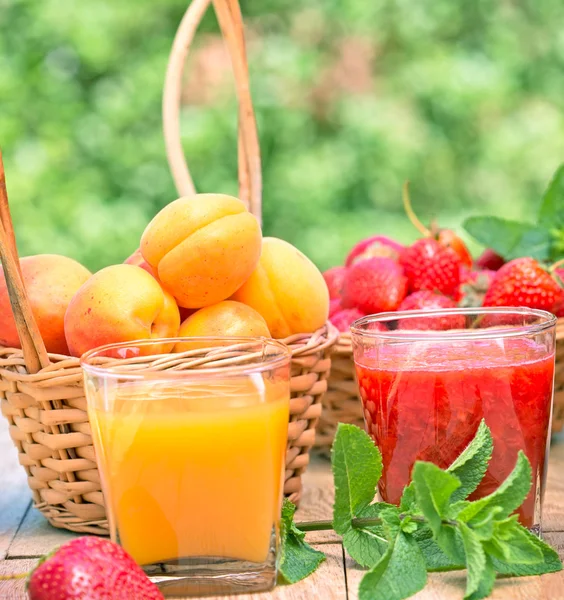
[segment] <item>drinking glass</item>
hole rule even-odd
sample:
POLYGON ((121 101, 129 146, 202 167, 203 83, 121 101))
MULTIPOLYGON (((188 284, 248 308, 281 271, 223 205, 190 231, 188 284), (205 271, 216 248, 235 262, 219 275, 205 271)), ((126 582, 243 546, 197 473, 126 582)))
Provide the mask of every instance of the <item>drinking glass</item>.
POLYGON ((123 546, 167 597, 240 593, 269 590, 275 585, 278 538, 289 413, 290 350, 279 342, 264 338, 187 338, 143 341, 110 345, 91 351, 82 358, 89 415, 112 539, 123 546))
POLYGON ((404 487, 409 483, 415 460, 431 461, 443 469, 451 464, 474 436, 482 418, 491 430, 494 446, 493 455, 484 478, 470 499, 480 498, 496 490, 515 466, 519 449, 523 451, 531 462, 533 481, 532 489, 518 512, 521 524, 540 533, 552 406, 555 357, 555 316, 547 312, 523 308, 469 308, 461 309, 383 313, 362 318, 352 325, 353 352, 357 378, 367 431, 380 449, 383 457, 383 473, 378 487, 383 501, 398 504, 404 487))

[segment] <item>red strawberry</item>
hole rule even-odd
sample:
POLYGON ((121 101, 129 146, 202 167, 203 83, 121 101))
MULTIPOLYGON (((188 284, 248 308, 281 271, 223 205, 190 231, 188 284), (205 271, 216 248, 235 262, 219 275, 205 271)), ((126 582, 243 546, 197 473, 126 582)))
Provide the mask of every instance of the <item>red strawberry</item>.
POLYGON ((323 276, 327 285, 329 292, 330 299, 340 298, 342 289, 343 282, 348 268, 341 266, 335 266, 323 272, 323 276))
MULTIPOLYGON (((446 315, 438 317, 415 317, 403 318, 398 320, 398 329, 421 330, 438 330, 461 329, 465 327, 465 317, 462 315, 446 315)), ((451 299, 443 295, 428 291, 418 291, 406 297, 399 307, 398 311, 452 309, 457 307, 456 303, 451 299)))
POLYGON ((451 297, 458 297, 460 280, 460 260, 456 254, 451 248, 442 246, 439 242, 431 238, 418 239, 412 246, 405 249, 400 258, 400 262, 408 279, 410 292, 425 290, 435 291, 451 297))
POLYGON ((356 308, 346 308, 348 309, 343 309, 337 312, 332 316, 330 318, 331 323, 341 332, 348 332, 353 322, 365 315, 356 308))
POLYGON ((451 248, 458 256, 462 264, 469 268, 472 266, 473 260, 469 251, 462 239, 454 232, 448 229, 443 229, 438 232, 437 241, 443 246, 451 248))
POLYGON ((30 578, 28 588, 29 600, 53 600, 57 599, 72 600, 164 600, 160 591, 147 577, 143 571, 122 548, 106 539, 91 537, 80 537, 67 542, 35 569, 30 578))
POLYGON ((329 317, 333 316, 335 313, 339 312, 343 308, 341 305, 341 299, 339 298, 335 298, 330 300, 329 307, 329 317))
POLYGON ((366 314, 396 310, 407 293, 407 280, 401 267, 393 260, 389 258, 371 258, 359 262, 350 267, 343 285, 342 305, 346 308, 351 308, 355 307, 366 314))
POLYGON ((405 182, 403 188, 403 200, 405 212, 416 229, 426 237, 437 240, 440 245, 446 248, 450 248, 456 255, 461 263, 470 269, 472 265, 472 257, 468 249, 463 241, 454 231, 447 229, 441 229, 437 227, 436 223, 432 223, 429 229, 419 219, 412 208, 409 193, 409 182, 405 182))
POLYGON ((484 298, 484 306, 521 306, 552 311, 562 300, 564 292, 559 284, 535 259, 526 257, 515 259, 507 263, 498 270, 484 298))
POLYGON ((487 248, 483 252, 475 261, 475 265, 480 269, 496 271, 500 269, 505 263, 505 259, 496 253, 492 249, 487 248))
POLYGON ((355 245, 346 258, 345 265, 348 267, 355 263, 368 258, 377 257, 385 257, 397 260, 404 248, 403 245, 385 236, 377 235, 361 241, 355 245))

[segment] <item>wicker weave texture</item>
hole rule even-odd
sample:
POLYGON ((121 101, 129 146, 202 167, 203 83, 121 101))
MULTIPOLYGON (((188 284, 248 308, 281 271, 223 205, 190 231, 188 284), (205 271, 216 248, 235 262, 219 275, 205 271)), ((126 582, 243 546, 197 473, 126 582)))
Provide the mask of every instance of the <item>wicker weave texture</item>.
MULTIPOLYGON (((343 333, 334 349, 331 373, 328 384, 328 390, 323 400, 324 408, 319 421, 315 447, 320 453, 328 454, 339 422, 351 423, 364 428, 364 420, 362 406, 358 396, 355 378, 350 333, 343 333)), ((554 403, 552 425, 552 433, 558 433, 564 428, 564 318, 558 320, 556 331, 556 358, 554 403)))
MULTIPOLYGON (((27 474, 35 505, 54 526, 78 532, 97 534, 108 534, 105 507, 91 434, 83 385, 83 378, 78 359, 57 355, 50 355, 51 365, 35 374, 27 373, 21 350, 0 348, 0 402, 2 413, 8 420, 10 435, 18 450, 20 462, 27 474)), ((290 413, 284 492, 295 503, 299 502, 302 490, 301 476, 309 462, 309 452, 314 443, 316 426, 322 409, 322 396, 326 390, 331 364, 330 352, 338 337, 336 330, 331 326, 326 326, 315 333, 295 335, 283 341, 292 349, 292 365, 290 413)))

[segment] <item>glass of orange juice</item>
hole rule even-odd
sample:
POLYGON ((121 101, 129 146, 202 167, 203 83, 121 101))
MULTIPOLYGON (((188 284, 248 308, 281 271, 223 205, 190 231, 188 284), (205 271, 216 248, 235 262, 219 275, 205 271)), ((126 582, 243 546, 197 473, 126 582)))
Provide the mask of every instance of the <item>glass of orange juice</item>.
POLYGON ((239 593, 269 590, 275 585, 279 527, 289 413, 290 350, 281 343, 266 338, 187 338, 141 341, 104 346, 82 356, 89 416, 112 537, 142 566, 166 597, 239 593))

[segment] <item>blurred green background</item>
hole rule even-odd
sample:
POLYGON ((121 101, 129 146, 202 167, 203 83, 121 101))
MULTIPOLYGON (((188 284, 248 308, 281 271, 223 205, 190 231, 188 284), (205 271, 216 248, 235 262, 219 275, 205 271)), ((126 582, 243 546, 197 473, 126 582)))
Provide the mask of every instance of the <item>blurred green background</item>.
MULTIPOLYGON (((564 7, 560 0, 499 1, 407 0, 247 0, 242 2, 247 23, 253 93, 258 117, 264 169, 264 230, 298 245, 322 268, 341 262, 352 243, 366 235, 383 232, 407 242, 416 236, 401 207, 401 183, 410 178, 414 206, 424 222, 436 217, 443 226, 458 225, 467 215, 488 213, 532 220, 543 189, 564 155, 564 7)), ((161 94, 168 52, 188 0, 0 0, 0 144, 4 153, 10 199, 21 253, 63 252, 94 269, 125 259, 137 246, 140 235, 153 214, 177 196, 166 162, 161 127, 161 94)), ((236 111, 229 63, 211 13, 204 23, 188 65, 182 119, 182 136, 191 171, 199 191, 236 193, 236 111)))

